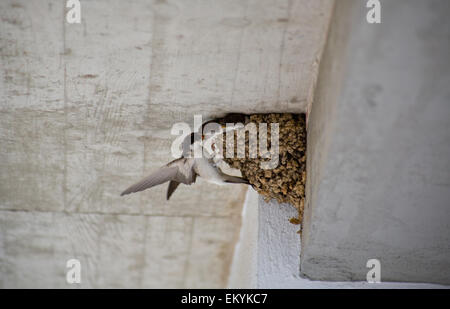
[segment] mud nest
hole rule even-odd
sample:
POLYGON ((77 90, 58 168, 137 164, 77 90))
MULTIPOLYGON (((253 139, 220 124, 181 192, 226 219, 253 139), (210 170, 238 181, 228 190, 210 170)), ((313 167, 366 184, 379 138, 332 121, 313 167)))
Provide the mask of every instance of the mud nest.
MULTIPOLYGON (((234 158, 224 158, 225 162, 232 167, 240 170, 243 177, 247 179, 256 191, 263 196, 266 202, 274 199, 281 203, 289 203, 298 209, 298 218, 291 218, 290 222, 294 224, 298 224, 302 223, 305 194, 306 170, 306 126, 304 114, 256 114, 249 117, 246 124, 251 122, 256 124, 258 131, 258 141, 260 141, 259 134, 259 123, 267 123, 267 149, 273 151, 271 141, 271 123, 279 123, 279 157, 278 164, 275 168, 267 169, 261 168, 260 162, 270 160, 261 156, 259 152, 253 154, 257 157, 253 159, 249 153, 249 133, 247 132, 245 136, 245 158, 237 158, 236 149, 240 144, 235 133, 235 135, 234 152, 234 158)), ((225 154, 227 145, 226 140, 224 135, 223 140, 224 146, 223 150, 225 154)))

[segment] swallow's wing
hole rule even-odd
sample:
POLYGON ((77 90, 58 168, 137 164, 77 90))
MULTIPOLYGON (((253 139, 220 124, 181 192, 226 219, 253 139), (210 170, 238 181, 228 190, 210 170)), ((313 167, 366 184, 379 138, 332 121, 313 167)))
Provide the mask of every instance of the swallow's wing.
POLYGON ((169 183, 168 190, 167 189, 166 199, 169 200, 171 196, 181 182, 177 181, 178 180, 180 180, 185 184, 189 185, 196 182, 197 175, 193 170, 192 174, 192 177, 188 178, 183 175, 178 174, 176 180, 171 180, 169 183))
POLYGON ((173 180, 169 182, 169 184, 167 192, 166 199, 169 200, 172 194, 177 188, 180 183, 181 182, 173 181, 173 180))
POLYGON ((170 166, 166 166, 159 169, 147 177, 143 179, 137 183, 131 186, 127 189, 121 193, 121 196, 141 191, 174 179, 179 171, 177 166, 168 167, 170 166))

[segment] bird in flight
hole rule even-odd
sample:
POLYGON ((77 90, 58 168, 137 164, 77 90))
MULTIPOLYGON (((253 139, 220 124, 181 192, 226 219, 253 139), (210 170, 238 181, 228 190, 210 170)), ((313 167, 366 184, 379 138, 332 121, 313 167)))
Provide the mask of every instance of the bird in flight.
MULTIPOLYGON (((213 156, 207 156, 203 155, 197 159, 194 155, 194 152, 199 151, 204 152, 202 140, 204 136, 198 133, 192 133, 184 139, 182 144, 183 150, 182 156, 161 167, 151 174, 138 182, 132 185, 120 194, 121 196, 145 190, 169 181, 166 197, 168 201, 181 182, 182 183, 188 185, 194 184, 198 176, 209 182, 221 185, 230 183, 239 184, 249 184, 248 180, 243 178, 226 174, 222 172, 218 166, 218 159, 213 156)), ((244 120, 246 116, 242 114, 230 114, 222 118, 214 119, 203 124, 202 128, 206 125, 212 122, 218 123, 223 127, 230 122, 240 122, 244 120)))

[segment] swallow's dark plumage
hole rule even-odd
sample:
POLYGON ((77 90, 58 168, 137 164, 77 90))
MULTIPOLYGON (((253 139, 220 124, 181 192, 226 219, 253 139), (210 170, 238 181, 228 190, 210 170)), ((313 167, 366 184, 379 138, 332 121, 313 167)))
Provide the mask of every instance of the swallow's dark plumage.
MULTIPOLYGON (((183 156, 170 162, 145 178, 131 186, 121 193, 121 196, 132 193, 139 192, 163 183, 169 182, 166 198, 169 199, 180 183, 189 185, 195 182, 198 176, 209 182, 219 184, 234 183, 249 184, 247 180, 242 178, 225 174, 218 168, 211 158, 194 158, 193 153, 196 147, 202 147, 201 142, 202 136, 196 133, 192 133, 186 137, 183 143, 183 156)), ((203 126, 212 122, 216 122, 222 125, 226 123, 234 123, 239 122, 244 123, 246 116, 241 114, 231 114, 225 117, 206 122, 203 126)))

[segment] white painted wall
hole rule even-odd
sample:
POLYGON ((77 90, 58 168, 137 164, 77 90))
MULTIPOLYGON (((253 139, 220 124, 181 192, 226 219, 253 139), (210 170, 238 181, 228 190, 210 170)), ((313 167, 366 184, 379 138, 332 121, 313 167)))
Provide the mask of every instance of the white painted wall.
POLYGON ((238 241, 237 241, 234 253, 232 265, 227 287, 230 288, 253 288, 257 286, 258 278, 258 245, 259 231, 258 208, 258 195, 256 191, 250 188, 247 192, 242 214, 242 225, 238 241))

